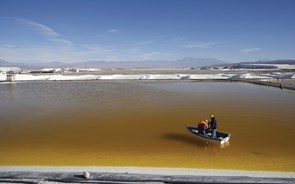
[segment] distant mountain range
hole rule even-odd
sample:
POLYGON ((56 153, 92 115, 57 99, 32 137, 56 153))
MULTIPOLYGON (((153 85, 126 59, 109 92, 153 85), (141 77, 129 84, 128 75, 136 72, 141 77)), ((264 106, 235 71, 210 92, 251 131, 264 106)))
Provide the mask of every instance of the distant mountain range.
POLYGON ((210 58, 199 58, 187 57, 172 61, 113 61, 91 61, 71 63, 56 62, 44 63, 14 63, 6 61, 0 59, 0 67, 19 67, 23 69, 32 70, 39 70, 45 68, 94 68, 109 69, 113 68, 120 69, 154 69, 156 68, 161 69, 165 68, 169 69, 182 68, 191 68, 207 66, 235 65, 256 64, 288 64, 295 65, 295 60, 280 60, 260 61, 252 62, 230 63, 218 59, 210 58))
POLYGON ((220 60, 212 58, 196 58, 189 57, 171 61, 163 61, 165 60, 159 61, 91 61, 72 63, 53 62, 47 63, 14 63, 6 61, 0 59, 0 66, 5 67, 19 67, 24 69, 33 70, 37 70, 45 68, 95 68, 108 69, 112 68, 123 69, 128 69, 133 68, 138 69, 169 68, 167 69, 182 68, 189 68, 205 66, 221 64, 226 64, 227 62, 220 60))
POLYGON ((240 64, 284 64, 295 65, 295 60, 273 60, 267 61, 269 60, 262 60, 264 61, 249 62, 243 62, 240 64))

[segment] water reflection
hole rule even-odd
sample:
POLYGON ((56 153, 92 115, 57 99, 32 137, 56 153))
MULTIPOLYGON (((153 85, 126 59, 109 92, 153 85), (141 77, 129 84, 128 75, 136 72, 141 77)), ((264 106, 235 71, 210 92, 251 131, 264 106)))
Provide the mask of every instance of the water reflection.
POLYGON ((16 82, 5 82, 5 83, 1 85, 5 86, 6 90, 4 91, 7 91, 9 95, 8 94, 9 97, 8 98, 9 100, 13 100, 13 90, 17 89, 16 88, 16 82))
POLYGON ((219 148, 223 148, 230 147, 230 143, 229 141, 222 144, 211 142, 207 144, 206 141, 198 139, 198 138, 192 136, 187 134, 173 133, 167 133, 163 135, 162 138, 169 141, 175 141, 180 142, 184 144, 188 144, 191 146, 199 147, 201 148, 205 148, 207 149, 209 147, 219 148), (211 145, 208 145, 209 144, 211 145))
POLYGON ((183 143, 188 144, 192 146, 205 147, 207 146, 205 142, 200 140, 195 139, 190 136, 186 134, 172 133, 168 133, 164 135, 163 135, 162 139, 163 138, 170 141, 177 141, 183 143))
POLYGON ((225 142, 225 143, 220 145, 220 148, 223 148, 230 147, 230 141, 229 141, 225 142))

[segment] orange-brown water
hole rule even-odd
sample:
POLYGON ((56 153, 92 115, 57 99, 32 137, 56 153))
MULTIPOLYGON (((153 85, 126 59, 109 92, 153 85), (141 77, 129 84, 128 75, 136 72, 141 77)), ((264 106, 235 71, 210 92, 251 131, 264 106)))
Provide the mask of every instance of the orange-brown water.
POLYGON ((259 170, 295 171, 295 143, 294 139, 295 129, 295 94, 290 92, 268 87, 264 87, 241 83, 168 82, 89 82, 40 82, 9 84, 0 84, 0 165, 76 165, 178 167, 259 170), (213 113, 219 122, 219 129, 231 133, 230 143, 222 147, 214 144, 208 145, 192 136, 185 128, 186 124, 196 125, 200 119, 208 118, 213 113))

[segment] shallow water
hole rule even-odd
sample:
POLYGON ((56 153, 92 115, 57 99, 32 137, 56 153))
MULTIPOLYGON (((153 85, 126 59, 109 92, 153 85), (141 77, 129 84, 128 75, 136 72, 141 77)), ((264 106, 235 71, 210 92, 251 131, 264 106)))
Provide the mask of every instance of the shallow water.
POLYGON ((0 84, 0 165, 78 165, 176 167, 229 169, 295 171, 295 145, 294 138, 295 124, 294 120, 295 94, 291 92, 269 87, 265 87, 242 83, 204 82, 116 82, 112 81, 106 82, 101 81, 89 82, 33 82, 10 84, 0 84), (219 130, 231 133, 230 143, 223 146, 212 144, 208 145, 192 136, 185 128, 186 124, 196 125, 201 119, 209 118, 210 114, 214 114, 218 120, 219 130))

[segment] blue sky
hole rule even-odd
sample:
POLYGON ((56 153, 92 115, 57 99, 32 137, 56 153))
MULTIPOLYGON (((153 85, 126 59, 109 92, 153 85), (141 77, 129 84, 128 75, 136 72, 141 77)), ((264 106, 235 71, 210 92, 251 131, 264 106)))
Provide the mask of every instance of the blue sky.
POLYGON ((151 60, 175 60, 185 57, 208 58, 215 58, 230 62, 253 61, 267 59, 295 59, 295 0, 289 0, 0 0, 0 59, 12 62, 49 62, 53 61, 68 62, 73 62, 97 60, 118 61, 130 60, 134 61, 151 60))

